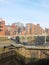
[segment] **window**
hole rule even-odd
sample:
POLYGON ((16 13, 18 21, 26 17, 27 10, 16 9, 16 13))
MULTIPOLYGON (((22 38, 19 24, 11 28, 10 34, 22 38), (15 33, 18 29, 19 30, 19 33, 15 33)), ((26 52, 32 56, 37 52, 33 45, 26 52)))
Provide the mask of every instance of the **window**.
POLYGON ((0 32, 4 30, 0 29, 0 32))
POLYGON ((3 24, 1 21, 0 24, 3 24))
POLYGON ((0 26, 1 29, 3 26, 0 26))

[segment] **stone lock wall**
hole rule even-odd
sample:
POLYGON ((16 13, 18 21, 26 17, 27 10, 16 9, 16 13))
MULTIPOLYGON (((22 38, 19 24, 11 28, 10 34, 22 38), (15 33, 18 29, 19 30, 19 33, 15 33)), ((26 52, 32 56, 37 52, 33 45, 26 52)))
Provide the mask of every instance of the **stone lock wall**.
POLYGON ((48 57, 49 53, 49 50, 35 50, 37 49, 33 50, 31 50, 21 47, 23 48, 20 48, 17 50, 18 52, 19 53, 25 57, 28 58, 32 57, 33 58, 41 58, 39 59, 44 58, 48 58, 49 56, 48 57))

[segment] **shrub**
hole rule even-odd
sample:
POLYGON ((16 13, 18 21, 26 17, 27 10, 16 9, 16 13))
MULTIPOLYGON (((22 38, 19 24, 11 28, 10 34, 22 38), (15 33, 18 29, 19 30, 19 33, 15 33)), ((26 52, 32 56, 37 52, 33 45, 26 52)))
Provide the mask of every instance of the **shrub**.
POLYGON ((30 36, 26 38, 29 40, 33 38, 30 36))
POLYGON ((23 40, 26 38, 23 36, 20 38, 23 40))

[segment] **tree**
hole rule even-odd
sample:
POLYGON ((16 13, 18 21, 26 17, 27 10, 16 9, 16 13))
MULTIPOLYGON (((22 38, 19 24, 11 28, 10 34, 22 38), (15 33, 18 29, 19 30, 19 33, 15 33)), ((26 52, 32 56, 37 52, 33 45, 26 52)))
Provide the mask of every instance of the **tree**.
POLYGON ((43 36, 39 36, 35 37, 35 44, 38 45, 43 45, 45 41, 45 37, 43 36))

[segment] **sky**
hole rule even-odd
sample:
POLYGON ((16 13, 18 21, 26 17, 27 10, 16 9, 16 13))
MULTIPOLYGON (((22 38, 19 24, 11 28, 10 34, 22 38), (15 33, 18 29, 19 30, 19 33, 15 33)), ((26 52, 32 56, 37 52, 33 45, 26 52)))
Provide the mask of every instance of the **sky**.
POLYGON ((44 29, 45 27, 49 28, 49 0, 0 0, 0 18, 3 18, 6 22, 6 24, 11 24, 15 22, 20 22, 26 24, 27 23, 40 24, 44 29))

